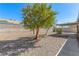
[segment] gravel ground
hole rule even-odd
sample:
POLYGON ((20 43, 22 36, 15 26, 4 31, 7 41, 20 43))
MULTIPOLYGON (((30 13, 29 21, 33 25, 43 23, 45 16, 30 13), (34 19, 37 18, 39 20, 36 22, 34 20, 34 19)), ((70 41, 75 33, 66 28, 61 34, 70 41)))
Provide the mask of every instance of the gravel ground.
MULTIPOLYGON (((8 55, 9 56, 13 55, 11 56, 55 56, 59 50, 62 46, 63 44, 67 39, 68 38, 55 37, 51 36, 47 36, 44 38, 38 38, 41 40, 37 42, 34 40, 33 39, 32 34, 33 36, 32 32, 28 31, 30 30, 24 30, 26 31, 22 31, 8 32, 3 33, 5 32, 1 32, 0 37, 0 55, 4 56, 8 55)), ((44 33, 44 31, 41 31, 41 33, 44 33)))
POLYGON ((30 48, 32 49, 29 48, 28 50, 24 50, 26 51, 20 54, 20 55, 24 56, 28 55, 26 56, 55 56, 58 52, 60 48, 61 48, 63 44, 66 40, 67 39, 61 38, 52 37, 48 36, 48 37, 42 39, 38 42, 35 43, 35 45, 39 47, 35 48, 30 48))

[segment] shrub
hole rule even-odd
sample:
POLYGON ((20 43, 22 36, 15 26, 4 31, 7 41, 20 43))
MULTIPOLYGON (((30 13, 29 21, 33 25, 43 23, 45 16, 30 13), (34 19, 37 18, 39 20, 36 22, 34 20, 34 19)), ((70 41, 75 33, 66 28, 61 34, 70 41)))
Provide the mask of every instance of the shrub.
POLYGON ((62 34, 62 28, 57 28, 56 32, 58 33, 56 34, 62 34))

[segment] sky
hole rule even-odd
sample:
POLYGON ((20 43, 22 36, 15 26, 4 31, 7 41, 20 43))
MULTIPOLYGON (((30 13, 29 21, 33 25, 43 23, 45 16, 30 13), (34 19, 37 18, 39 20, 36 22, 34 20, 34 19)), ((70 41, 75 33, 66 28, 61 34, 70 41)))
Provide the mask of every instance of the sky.
MULTIPOLYGON (((65 3, 53 3, 49 5, 53 6, 52 7, 52 10, 56 11, 58 14, 56 16, 56 22, 57 24, 64 23, 72 22, 77 21, 79 10, 79 4, 69 3, 71 4, 65 3)), ((23 11, 21 11, 23 7, 27 6, 27 4, 23 3, 3 3, 1 4, 0 2, 0 19, 12 19, 18 21, 22 21, 22 15, 23 17, 22 12, 23 11)))

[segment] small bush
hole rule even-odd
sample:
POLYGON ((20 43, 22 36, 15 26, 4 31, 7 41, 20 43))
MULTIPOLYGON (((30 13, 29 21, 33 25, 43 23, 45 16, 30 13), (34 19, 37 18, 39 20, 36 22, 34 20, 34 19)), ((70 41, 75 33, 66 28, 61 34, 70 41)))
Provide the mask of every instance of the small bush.
POLYGON ((62 28, 57 28, 56 32, 58 33, 56 34, 62 34, 62 28))

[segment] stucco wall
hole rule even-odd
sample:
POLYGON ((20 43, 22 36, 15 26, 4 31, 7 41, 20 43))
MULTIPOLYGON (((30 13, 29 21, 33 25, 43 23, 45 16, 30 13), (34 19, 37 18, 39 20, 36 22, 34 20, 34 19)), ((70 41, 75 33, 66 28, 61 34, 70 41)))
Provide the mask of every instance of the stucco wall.
POLYGON ((69 25, 68 28, 63 28, 64 33, 65 32, 69 32, 76 33, 77 31, 76 25, 69 25))

